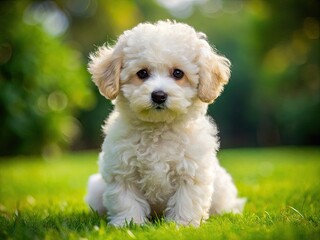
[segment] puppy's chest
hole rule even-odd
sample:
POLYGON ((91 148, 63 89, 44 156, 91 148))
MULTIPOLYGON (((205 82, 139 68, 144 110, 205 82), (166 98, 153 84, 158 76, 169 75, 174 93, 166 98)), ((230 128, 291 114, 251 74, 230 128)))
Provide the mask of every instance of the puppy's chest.
POLYGON ((149 201, 154 202, 161 201, 165 201, 172 192, 176 190, 179 180, 179 175, 177 170, 181 164, 185 161, 185 153, 187 140, 184 136, 175 134, 171 132, 158 132, 154 131, 152 132, 145 132, 140 135, 140 140, 136 146, 136 162, 138 182, 139 187, 149 201))

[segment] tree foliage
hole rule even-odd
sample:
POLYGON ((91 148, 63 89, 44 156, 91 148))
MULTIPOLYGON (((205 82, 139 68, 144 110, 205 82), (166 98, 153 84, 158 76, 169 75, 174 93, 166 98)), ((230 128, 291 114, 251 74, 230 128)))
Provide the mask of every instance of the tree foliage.
POLYGON ((1 127, 0 138, 1 154, 29 154, 42 153, 49 154, 53 151, 59 151, 60 147, 68 145, 79 132, 79 124, 74 115, 79 109, 83 109, 91 105, 93 100, 88 83, 89 76, 84 69, 80 54, 66 45, 59 39, 51 36, 38 26, 31 26, 23 23, 21 11, 26 7, 18 2, 6 8, 1 8, 0 61, 0 87, 1 91, 0 100, 0 123, 1 127))
POLYGON ((320 118, 320 100, 319 35, 319 2, 314 0, 300 1, 277 1, 255 1, 260 4, 260 8, 264 15, 251 14, 254 18, 254 33, 253 40, 256 44, 256 62, 255 66, 258 71, 257 76, 260 80, 254 84, 255 90, 253 98, 258 100, 253 103, 259 117, 257 119, 258 139, 263 144, 270 142, 274 144, 320 144, 320 127, 317 123, 320 118), (283 9, 288 9, 288 11, 283 11, 283 9))

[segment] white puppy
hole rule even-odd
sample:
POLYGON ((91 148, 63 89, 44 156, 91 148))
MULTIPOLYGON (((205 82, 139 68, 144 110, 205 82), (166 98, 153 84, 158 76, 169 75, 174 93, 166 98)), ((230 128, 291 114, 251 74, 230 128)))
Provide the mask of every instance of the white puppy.
POLYGON ((230 62, 210 47, 203 33, 198 33, 191 27, 185 24, 166 21, 160 21, 155 24, 143 23, 123 33, 113 47, 101 46, 96 53, 90 56, 89 70, 101 93, 107 98, 113 100, 115 108, 104 126, 105 138, 99 158, 100 174, 93 175, 89 180, 88 194, 86 198, 89 205, 101 214, 107 213, 110 225, 122 226, 131 221, 142 225, 150 216, 164 214, 165 218, 184 225, 191 224, 197 226, 210 215, 226 212, 241 212, 245 200, 237 198, 237 191, 229 174, 219 165, 216 155, 219 145, 216 125, 206 114, 208 104, 213 102, 220 94, 230 75, 230 62))

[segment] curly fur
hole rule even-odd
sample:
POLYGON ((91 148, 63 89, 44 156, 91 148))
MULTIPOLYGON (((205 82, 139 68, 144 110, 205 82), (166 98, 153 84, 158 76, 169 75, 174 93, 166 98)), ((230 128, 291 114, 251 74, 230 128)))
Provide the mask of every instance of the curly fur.
POLYGON ((113 47, 102 46, 90 57, 89 70, 101 93, 108 99, 114 99, 115 108, 103 128, 105 137, 99 159, 100 174, 92 175, 89 181, 87 201, 90 206, 101 214, 107 213, 110 225, 121 226, 132 220, 141 225, 151 216, 164 214, 165 218, 184 225, 191 224, 197 226, 211 215, 226 212, 241 213, 245 200, 237 198, 237 191, 230 176, 219 164, 216 154, 219 148, 216 125, 206 114, 208 103, 212 103, 221 93, 230 76, 230 63, 228 59, 220 55, 207 43, 204 33, 198 33, 191 27, 185 24, 167 21, 160 21, 154 24, 144 23, 123 33, 113 47), (160 90, 168 95, 160 110, 151 98, 152 92, 160 90), (136 72, 144 68, 150 73, 147 79, 139 79, 136 72), (174 68, 184 71, 184 76, 178 80, 171 75, 174 68))

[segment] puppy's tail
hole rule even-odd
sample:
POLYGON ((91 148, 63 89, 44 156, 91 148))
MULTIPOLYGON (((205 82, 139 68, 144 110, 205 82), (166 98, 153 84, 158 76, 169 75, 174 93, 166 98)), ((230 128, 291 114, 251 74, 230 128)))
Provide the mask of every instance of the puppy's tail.
POLYGON ((233 207, 231 208, 231 212, 237 214, 243 213, 241 212, 243 211, 246 201, 247 203, 247 199, 245 198, 237 198, 234 203, 233 207))
POLYGON ((106 186, 106 185, 101 175, 102 174, 94 174, 89 177, 88 186, 88 192, 86 198, 85 196, 85 200, 88 204, 94 211, 98 212, 99 215, 103 215, 106 213, 106 209, 103 205, 103 193, 105 192, 106 186))

